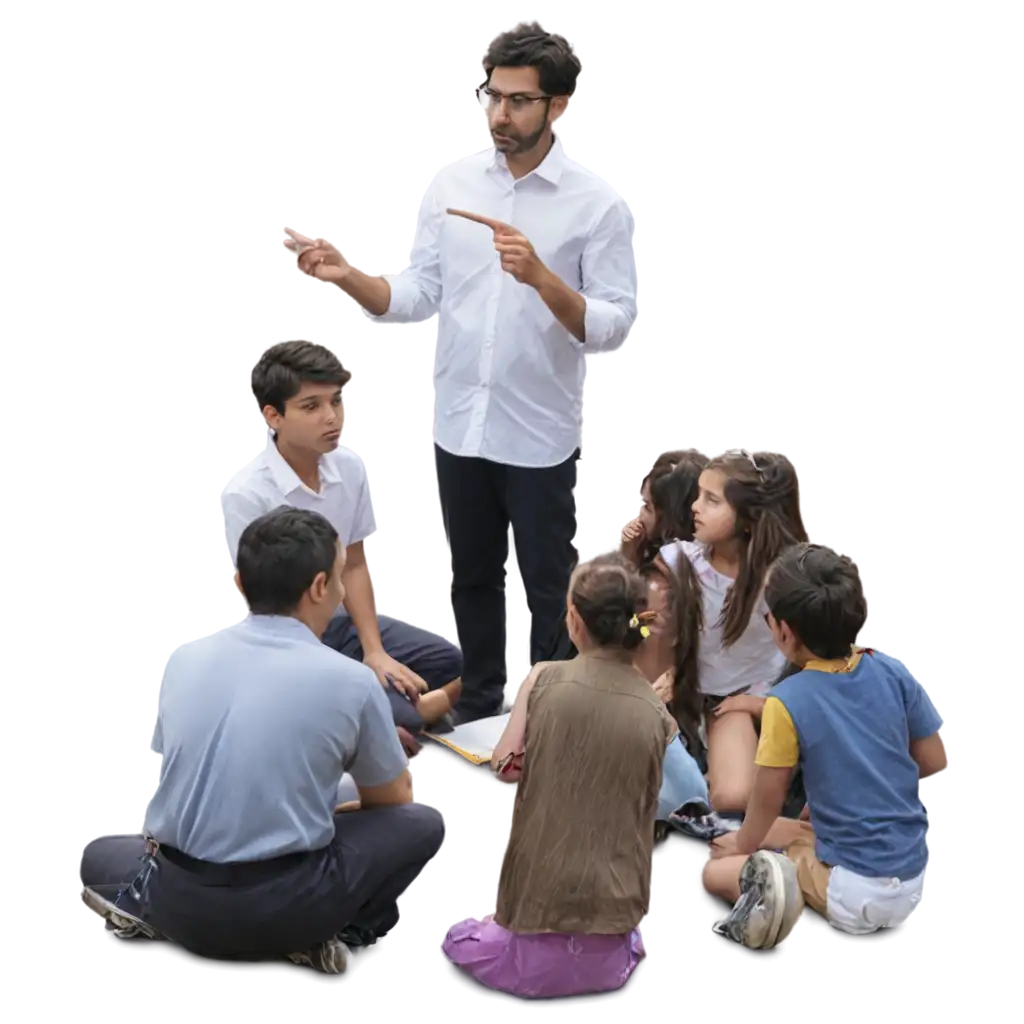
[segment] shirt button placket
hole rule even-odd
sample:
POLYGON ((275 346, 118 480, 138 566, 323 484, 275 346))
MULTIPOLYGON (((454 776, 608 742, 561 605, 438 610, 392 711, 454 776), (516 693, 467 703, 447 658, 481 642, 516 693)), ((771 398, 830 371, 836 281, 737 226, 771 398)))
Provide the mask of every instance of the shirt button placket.
MULTIPOLYGON (((489 293, 486 305, 486 316, 480 363, 481 397, 481 419, 486 415, 492 379, 494 349, 497 330, 497 322, 502 292, 507 285, 507 276, 500 266, 500 257, 495 253, 492 275, 488 283, 489 293)), ((502 205, 502 211, 498 218, 506 223, 513 224, 514 204, 514 185, 508 192, 502 205)))

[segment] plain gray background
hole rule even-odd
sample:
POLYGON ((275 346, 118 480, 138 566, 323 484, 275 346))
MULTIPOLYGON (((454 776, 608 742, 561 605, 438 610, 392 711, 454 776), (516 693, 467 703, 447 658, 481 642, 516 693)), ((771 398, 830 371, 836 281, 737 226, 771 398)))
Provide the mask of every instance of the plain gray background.
MULTIPOLYGON (((0 1010, 74 1016, 91 1012, 140 1018, 156 1013, 293 1016, 353 1011, 352 996, 332 1005, 319 990, 276 980, 169 978, 169 967, 153 955, 111 956, 77 907, 68 862, 80 840, 98 831, 131 827, 149 776, 142 749, 159 654, 192 631, 209 630, 231 614, 214 513, 214 494, 226 467, 250 454, 260 435, 245 411, 246 363, 254 345, 276 334, 340 333, 356 326, 351 312, 295 282, 275 251, 280 220, 403 220, 429 168, 479 139, 468 93, 481 37, 511 11, 480 11, 104 11, 10 10, 0 11, 0 307, 3 347, 0 447, 0 636, 6 697, 0 721, 4 918, 0 1010)), ((447 1004, 475 1016, 482 1005, 467 998, 394 998, 403 1016, 447 1004)))

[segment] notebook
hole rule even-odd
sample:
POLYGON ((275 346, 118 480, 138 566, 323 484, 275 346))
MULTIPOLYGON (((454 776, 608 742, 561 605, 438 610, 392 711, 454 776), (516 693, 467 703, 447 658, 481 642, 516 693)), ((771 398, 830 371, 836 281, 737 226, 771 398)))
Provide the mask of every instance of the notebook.
POLYGON ((501 715, 477 720, 458 726, 450 732, 438 735, 428 732, 424 734, 436 742, 444 745, 472 763, 478 765, 489 764, 494 749, 506 728, 511 712, 501 715))

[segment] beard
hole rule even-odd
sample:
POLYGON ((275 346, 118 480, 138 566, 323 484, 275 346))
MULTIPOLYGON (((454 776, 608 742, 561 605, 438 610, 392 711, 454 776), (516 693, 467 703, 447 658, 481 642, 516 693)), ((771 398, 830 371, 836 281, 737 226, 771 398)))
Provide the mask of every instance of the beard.
MULTIPOLYGON (((535 132, 525 135, 510 127, 502 130, 497 133, 504 137, 500 142, 494 139, 496 147, 507 155, 512 154, 527 153, 534 149, 541 141, 549 125, 549 121, 546 113, 542 123, 535 132)), ((492 130, 492 138, 496 131, 492 130)))

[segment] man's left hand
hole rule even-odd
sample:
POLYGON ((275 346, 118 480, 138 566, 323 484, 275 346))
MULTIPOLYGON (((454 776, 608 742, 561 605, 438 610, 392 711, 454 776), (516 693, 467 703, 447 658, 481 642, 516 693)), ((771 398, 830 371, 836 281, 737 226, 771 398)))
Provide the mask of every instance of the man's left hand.
POLYGON ((495 249, 499 253, 502 269, 513 276, 517 281, 536 289, 540 287, 549 272, 547 268, 537 255, 530 241, 516 228, 503 222, 480 215, 461 210, 447 209, 448 214, 461 217, 489 228, 493 231, 495 249))

